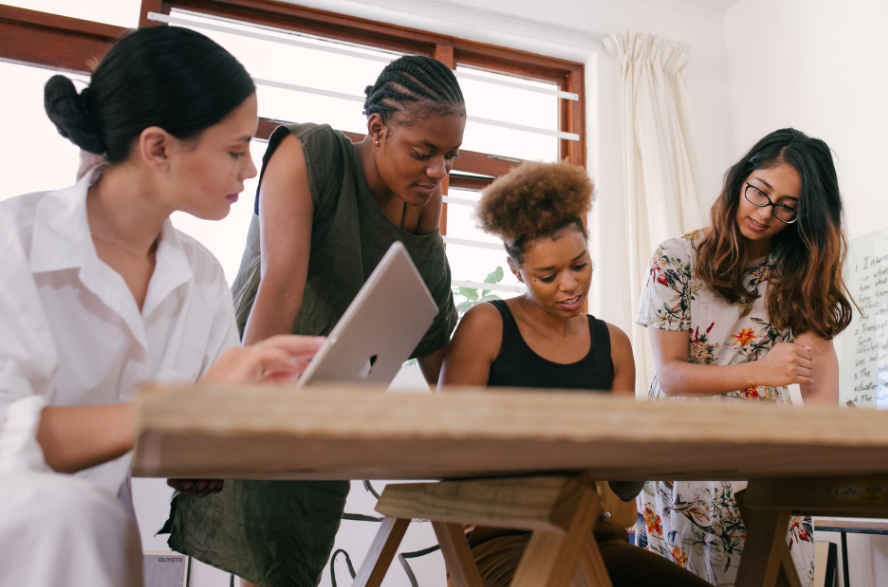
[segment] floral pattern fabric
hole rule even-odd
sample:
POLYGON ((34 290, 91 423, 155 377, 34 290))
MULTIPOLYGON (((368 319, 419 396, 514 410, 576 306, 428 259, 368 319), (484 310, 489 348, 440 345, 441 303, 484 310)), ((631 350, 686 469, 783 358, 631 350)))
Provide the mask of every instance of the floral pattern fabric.
MULTIPOLYGON (((763 358, 774 345, 793 340, 790 332, 777 330, 768 322, 765 304, 769 277, 773 268, 767 260, 747 270, 746 283, 748 290, 759 295, 757 299, 733 304, 718 296, 694 275, 695 244, 702 236, 702 230, 662 242, 651 259, 636 321, 641 325, 671 331, 689 331, 689 361, 696 364, 725 365, 745 363, 763 358)), ((743 481, 677 482, 648 482, 639 497, 638 544, 669 559, 719 587, 733 587, 746 536, 746 529, 741 519, 734 495, 747 486, 743 481)), ((813 529, 810 517, 792 517, 786 540, 803 585, 813 586, 813 529)), ((764 401, 788 403, 790 399, 787 387, 755 386, 717 396, 702 398, 666 397, 655 375, 649 390, 649 400, 696 401, 764 401)))

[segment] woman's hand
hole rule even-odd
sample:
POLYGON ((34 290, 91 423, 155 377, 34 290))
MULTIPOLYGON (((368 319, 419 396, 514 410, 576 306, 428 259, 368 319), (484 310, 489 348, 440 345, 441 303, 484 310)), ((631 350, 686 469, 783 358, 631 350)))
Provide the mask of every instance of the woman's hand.
POLYGON ((759 368, 760 385, 776 387, 785 386, 796 383, 802 385, 810 385, 814 383, 813 376, 813 355, 810 348, 796 343, 781 343, 774 346, 766 356, 755 363, 759 368))
MULTIPOLYGON (((234 348, 227 350, 197 383, 219 384, 269 382, 287 382, 296 380, 305 369, 308 363, 324 343, 324 337, 313 337, 290 335, 278 335, 251 346, 234 348)), ((223 490, 224 480, 168 479, 167 484, 182 495, 203 497, 223 490)))
POLYGON ((324 338, 290 335, 277 335, 256 344, 246 347, 233 348, 226 351, 198 382, 204 384, 227 384, 265 382, 294 382, 305 369, 312 358, 324 343, 324 338))

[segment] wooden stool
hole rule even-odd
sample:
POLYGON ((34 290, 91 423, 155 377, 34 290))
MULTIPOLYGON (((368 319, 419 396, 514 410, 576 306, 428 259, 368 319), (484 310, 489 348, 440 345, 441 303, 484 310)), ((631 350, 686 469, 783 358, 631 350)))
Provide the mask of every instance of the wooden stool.
POLYGON ((453 587, 482 587, 483 583, 464 533, 463 523, 533 531, 512 583, 513 587, 612 587, 592 532, 595 523, 601 511, 601 502, 595 482, 586 475, 490 479, 410 484, 391 484, 386 486, 376 507, 385 517, 353 583, 353 587, 379 587, 411 520, 417 518, 430 520, 440 545, 453 587))

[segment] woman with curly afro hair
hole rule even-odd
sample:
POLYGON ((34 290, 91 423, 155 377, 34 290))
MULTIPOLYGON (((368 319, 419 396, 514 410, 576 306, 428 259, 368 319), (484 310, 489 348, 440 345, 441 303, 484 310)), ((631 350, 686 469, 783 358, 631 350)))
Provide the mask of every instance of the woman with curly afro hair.
MULTIPOLYGON (((583 219, 590 210, 594 188, 584 169, 564 163, 553 164, 526 162, 492 184, 483 194, 476 214, 482 229, 503 238, 510 270, 528 287, 524 294, 511 299, 479 304, 470 309, 459 324, 446 354, 439 384, 448 386, 457 385, 534 388, 608 392, 633 396, 635 369, 629 338, 618 328, 584 312, 593 269, 583 219)), ((595 525, 595 537, 614 587, 643 585, 704 587, 709 584, 669 561, 629 544, 625 528, 602 516, 595 525)), ((468 531, 469 543, 485 586, 504 587, 511 582, 531 533, 475 526, 468 531)), ((612 488, 624 501, 634 499, 642 484, 612 484, 612 488)))

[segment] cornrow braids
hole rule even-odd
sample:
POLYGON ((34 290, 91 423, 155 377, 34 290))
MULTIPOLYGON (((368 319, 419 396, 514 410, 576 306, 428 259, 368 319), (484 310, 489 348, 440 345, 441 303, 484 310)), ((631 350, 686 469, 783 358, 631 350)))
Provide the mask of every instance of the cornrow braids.
POLYGON ((408 55, 395 60, 385 67, 374 84, 365 89, 366 96, 363 113, 368 117, 375 113, 379 114, 388 124, 393 114, 411 109, 419 103, 430 106, 428 112, 447 114, 452 113, 461 115, 465 113, 465 104, 461 90, 454 74, 447 66, 435 59, 426 56, 408 55))

